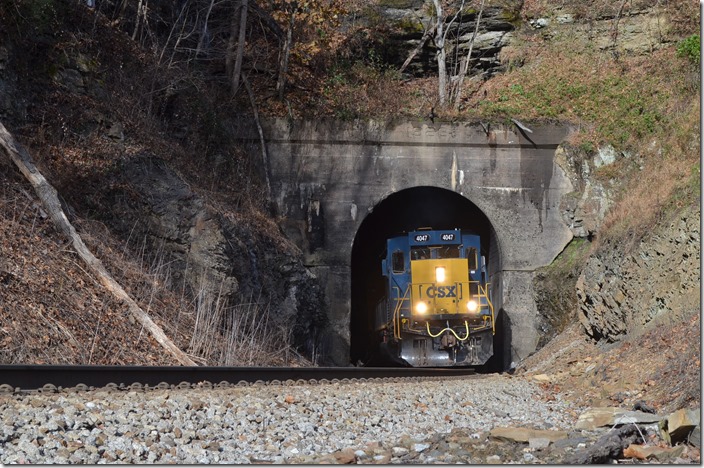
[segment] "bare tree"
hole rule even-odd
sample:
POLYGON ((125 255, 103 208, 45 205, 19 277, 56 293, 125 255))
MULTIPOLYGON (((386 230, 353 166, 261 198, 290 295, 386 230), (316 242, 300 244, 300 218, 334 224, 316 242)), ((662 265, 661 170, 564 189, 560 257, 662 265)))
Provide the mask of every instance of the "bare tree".
POLYGON ((143 0, 139 0, 137 8, 136 18, 135 25, 131 38, 133 41, 136 40, 140 25, 140 19, 143 13, 146 19, 146 2, 143 0), (144 14, 143 12, 144 9, 144 14))
POLYGON ((415 56, 422 50, 429 38, 435 34, 437 26, 437 23, 427 28, 422 37, 419 43, 416 47, 408 56, 398 71, 399 73, 403 73, 415 56))
POLYGON ((231 26, 231 32, 228 44, 228 50, 226 56, 226 68, 228 75, 232 80, 231 90, 233 95, 236 93, 239 87, 246 35, 246 28, 248 8, 248 0, 241 0, 233 15, 231 26), (235 52, 235 43, 238 45, 235 52))
POLYGON ((438 102, 440 107, 444 109, 447 93, 447 76, 446 59, 444 26, 445 18, 443 11, 441 0, 433 0, 436 16, 435 39, 435 44, 437 48, 436 58, 438 66, 438 102))
POLYGON ((452 25, 457 18, 461 13, 464 7, 465 0, 462 0, 453 17, 446 26, 446 17, 443 11, 442 0, 433 0, 436 15, 435 34, 435 43, 437 50, 436 58, 438 66, 438 104, 440 108, 445 108, 448 100, 449 92, 447 66, 447 54, 445 48, 445 41, 452 25))
POLYGON ((462 94, 462 90, 464 79, 468 72, 474 43, 477 35, 481 19, 484 9, 485 0, 481 0, 480 8, 475 21, 475 27, 469 45, 467 54, 462 61, 454 90, 454 109, 458 111, 462 94))
POLYGON ((293 30, 295 23, 295 19, 298 9, 298 2, 294 2, 290 5, 291 7, 288 28, 286 33, 286 37, 283 44, 279 64, 279 73, 276 86, 276 91, 280 100, 283 100, 284 91, 286 80, 286 74, 288 70, 288 64, 293 38, 293 30))
POLYGON ((16 141, 0 122, 0 146, 3 151, 16 166, 32 186, 58 230, 66 236, 78 255, 89 268, 97 277, 100 282, 121 304, 125 304, 137 321, 150 333, 152 337, 182 365, 191 366, 197 365, 186 353, 176 346, 159 325, 154 322, 151 318, 132 298, 112 276, 97 257, 87 247, 78 233, 65 214, 56 190, 46 179, 35 165, 28 151, 16 141))
POLYGON ((208 24, 209 20, 215 1, 216 0, 211 0, 206 13, 202 30, 196 50, 196 56, 200 55, 204 46, 205 46, 207 41, 210 34, 208 30, 208 24))

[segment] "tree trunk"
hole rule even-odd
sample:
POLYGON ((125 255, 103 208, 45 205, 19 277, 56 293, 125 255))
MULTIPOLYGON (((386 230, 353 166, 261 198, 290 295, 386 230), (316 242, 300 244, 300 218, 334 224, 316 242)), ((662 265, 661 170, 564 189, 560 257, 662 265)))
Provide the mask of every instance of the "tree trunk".
POLYGON ((110 292, 121 302, 126 304, 133 315, 142 326, 182 365, 195 366, 198 365, 193 361, 169 339, 163 331, 137 304, 112 277, 103 265, 101 261, 92 254, 66 216, 62 208, 55 189, 44 177, 34 165, 29 154, 0 123, 0 145, 32 186, 55 225, 62 233, 68 237, 79 256, 98 278, 105 288, 110 292))
POLYGON ((455 89, 454 106, 455 110, 459 110, 459 108, 462 92, 463 81, 468 72, 472 54, 474 42, 478 32, 480 22, 484 7, 484 0, 481 1, 480 9, 477 16, 474 30, 466 57, 462 64, 456 88, 455 89))
MULTIPOLYGON (((237 50, 232 77, 232 94, 235 95, 239 87, 239 82, 241 74, 242 63, 246 36, 246 27, 248 8, 248 0, 242 0, 240 6, 238 43, 237 50)), ((233 23, 235 20, 233 17, 233 23)))
POLYGON ((440 108, 444 108, 446 102, 447 90, 447 79, 446 56, 446 52, 444 47, 445 41, 445 35, 443 30, 444 24, 444 17, 442 9, 441 0, 433 0, 436 12, 436 28, 435 41, 437 49, 438 49, 436 57, 438 65, 438 103, 440 108))
POLYGON ((262 154, 262 160, 264 167, 265 180, 267 191, 267 204, 271 199, 271 187, 269 173, 270 175, 270 167, 265 139, 262 126, 261 125, 253 91, 246 77, 242 75, 243 83, 247 91, 252 109, 255 121, 259 135, 262 154))
POLYGON ((215 0, 211 0, 211 1, 206 14, 202 31, 200 35, 196 50, 196 57, 199 56, 205 44, 205 40, 209 34, 208 29, 208 24, 210 15, 215 2, 215 0))
POLYGON ((279 100, 283 100, 289 56, 292 43, 292 35, 295 21, 295 17, 297 10, 297 6, 294 5, 291 15, 285 41, 282 48, 282 52, 279 67, 279 74, 276 86, 276 91, 278 94, 279 100))
POLYGON ((140 24, 140 20, 142 12, 143 0, 139 0, 137 8, 137 10, 135 22, 135 27, 132 34, 131 38, 134 42, 135 41, 139 28, 140 24))

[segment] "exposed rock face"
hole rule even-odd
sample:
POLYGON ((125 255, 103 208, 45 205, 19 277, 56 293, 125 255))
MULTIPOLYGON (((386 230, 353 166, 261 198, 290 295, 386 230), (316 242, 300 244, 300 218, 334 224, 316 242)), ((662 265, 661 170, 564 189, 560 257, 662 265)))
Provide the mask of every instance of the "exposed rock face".
POLYGON ((528 22, 532 28, 540 31, 548 39, 558 34, 569 34, 577 40, 585 39, 601 50, 611 51, 615 54, 646 55, 676 40, 676 36, 672 34, 668 16, 658 6, 653 8, 633 9, 627 8, 620 12, 614 9, 613 13, 609 14, 597 15, 592 21, 576 21, 572 13, 559 13, 549 18, 532 18, 528 22))
POLYGON ((132 218, 129 212, 135 210, 143 214, 135 221, 133 236, 137 235, 138 242, 146 237, 150 243, 164 253, 164 262, 174 260, 179 264, 175 271, 184 271, 185 279, 178 273, 174 274, 174 283, 185 282, 193 292, 214 299, 221 297, 232 299, 239 289, 239 283, 235 275, 235 267, 228 261, 233 249, 228 244, 220 222, 213 213, 206 209, 202 200, 195 196, 184 182, 161 161, 153 159, 137 160, 125 167, 124 178, 133 190, 131 198, 119 197, 116 208, 127 220, 132 218))
POLYGON ((595 168, 614 163, 619 156, 611 147, 602 148, 591 156, 576 148, 566 145, 561 145, 556 152, 555 162, 565 171, 575 190, 561 199, 560 208, 563 218, 572 231, 575 237, 590 237, 597 232, 611 203, 610 189, 591 176, 595 168))
POLYGON ((592 176, 594 170, 606 165, 612 164, 625 155, 616 152, 611 146, 601 148, 593 154, 588 154, 582 150, 563 143, 558 147, 555 154, 555 162, 570 180, 573 190, 561 198, 559 207, 562 218, 574 236, 573 240, 550 266, 538 270, 533 278, 534 296, 538 311, 539 348, 543 346, 573 320, 573 311, 577 308, 578 300, 575 290, 576 282, 580 275, 584 257, 590 247, 587 241, 599 230, 608 209, 612 205, 611 189, 592 176))
POLYGON ((657 319, 667 323, 678 321, 697 311, 700 303, 700 276, 692 273, 699 271, 700 259, 700 209, 696 207, 683 212, 670 223, 658 229, 625 255, 622 248, 603 249, 590 258, 577 282, 577 292, 580 303, 578 316, 588 335, 595 339, 614 342, 627 333, 641 330, 650 322, 657 319))
POLYGON ((173 288, 186 287, 198 300, 207 302, 222 301, 229 305, 253 302, 268 303, 272 318, 279 324, 293 329, 300 336, 296 343, 311 353, 317 345, 318 334, 325 325, 325 315, 316 312, 322 310, 322 299, 317 280, 302 264, 295 249, 277 244, 267 232, 265 226, 254 227, 247 224, 234 222, 210 209, 166 163, 157 159, 146 158, 133 161, 125 166, 120 174, 120 182, 113 185, 116 189, 110 196, 114 199, 115 225, 125 238, 129 237, 132 246, 146 244, 162 258, 151 259, 153 263, 168 267, 173 288))
MULTIPOLYGON (((412 1, 407 2, 380 2, 380 14, 392 29, 384 47, 385 51, 383 59, 397 66, 402 64, 410 52, 416 48, 421 39, 426 28, 430 27, 435 19, 429 14, 433 11, 432 2, 412 1)), ((500 7, 486 7, 482 13, 477 34, 472 50, 472 68, 468 75, 483 74, 488 78, 504 69, 498 57, 502 48, 510 43, 521 2, 503 2, 507 5, 500 7)), ((472 9, 466 9, 450 25, 453 16, 446 18, 446 29, 449 25, 446 44, 451 70, 455 63, 451 61, 453 56, 463 57, 467 54, 474 31, 479 11, 472 9)), ((406 71, 417 76, 437 73, 437 62, 435 57, 437 49, 431 39, 410 65, 406 71)))

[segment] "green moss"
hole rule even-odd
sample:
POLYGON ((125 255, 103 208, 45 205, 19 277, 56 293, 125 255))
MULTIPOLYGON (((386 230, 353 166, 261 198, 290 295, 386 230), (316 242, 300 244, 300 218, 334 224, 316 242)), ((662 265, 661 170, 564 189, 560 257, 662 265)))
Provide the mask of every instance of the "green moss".
POLYGON ((548 271, 560 275, 576 268, 581 268, 587 256, 590 244, 585 238, 574 238, 563 251, 548 268, 548 271))
POLYGON ((407 33, 424 33, 424 28, 422 22, 414 19, 414 18, 407 16, 396 22, 395 26, 403 31, 407 33))
POLYGON ((520 26, 522 21, 520 14, 520 10, 516 9, 511 9, 505 8, 507 9, 502 9, 498 16, 501 19, 513 25, 517 30, 520 26))
POLYGON ((539 318, 541 333, 538 348, 542 347, 553 337, 575 321, 574 316, 577 307, 576 284, 582 269, 588 258, 592 243, 583 238, 574 238, 550 265, 537 270, 533 282, 536 293, 536 304, 540 314, 539 318))

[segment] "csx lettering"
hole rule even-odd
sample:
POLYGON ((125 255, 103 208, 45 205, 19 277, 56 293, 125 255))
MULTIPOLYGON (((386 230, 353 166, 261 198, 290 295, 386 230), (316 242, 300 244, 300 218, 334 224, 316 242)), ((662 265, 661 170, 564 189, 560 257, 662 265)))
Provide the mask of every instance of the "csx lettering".
POLYGON ((457 285, 453 286, 441 286, 437 287, 433 286, 429 286, 426 291, 426 296, 430 298, 445 298, 456 297, 456 291, 457 285))

